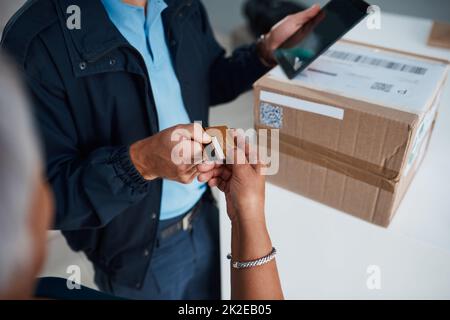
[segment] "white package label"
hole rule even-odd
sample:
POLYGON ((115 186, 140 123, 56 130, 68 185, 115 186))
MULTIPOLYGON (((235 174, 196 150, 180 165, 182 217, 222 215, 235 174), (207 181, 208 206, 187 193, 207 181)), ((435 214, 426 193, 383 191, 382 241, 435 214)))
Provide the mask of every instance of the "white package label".
POLYGON ((298 110, 314 113, 325 116, 333 118, 340 120, 343 120, 345 111, 343 109, 332 106, 321 104, 300 99, 284 95, 266 91, 261 91, 260 95, 260 99, 262 102, 271 103, 275 104, 279 106, 283 106, 298 110))
POLYGON ((286 77, 280 67, 273 69, 269 75, 283 81, 290 81, 301 86, 317 89, 378 104, 416 114, 421 114, 426 111, 438 88, 438 84, 442 81, 448 64, 437 62, 411 58, 403 55, 356 45, 344 43, 337 43, 318 59, 305 71, 291 81, 286 77))

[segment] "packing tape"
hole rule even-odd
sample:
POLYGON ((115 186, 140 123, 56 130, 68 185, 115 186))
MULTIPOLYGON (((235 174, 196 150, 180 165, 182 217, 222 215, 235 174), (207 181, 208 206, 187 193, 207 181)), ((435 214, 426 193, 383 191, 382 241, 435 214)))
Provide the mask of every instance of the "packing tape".
MULTIPOLYGON (((295 158, 316 164, 344 175, 390 192, 394 193, 396 184, 399 180, 399 172, 395 170, 390 169, 341 153, 329 149, 324 147, 280 132, 280 145, 279 143, 280 152, 295 158)), ((266 127, 255 125, 256 129, 270 129, 266 127)))

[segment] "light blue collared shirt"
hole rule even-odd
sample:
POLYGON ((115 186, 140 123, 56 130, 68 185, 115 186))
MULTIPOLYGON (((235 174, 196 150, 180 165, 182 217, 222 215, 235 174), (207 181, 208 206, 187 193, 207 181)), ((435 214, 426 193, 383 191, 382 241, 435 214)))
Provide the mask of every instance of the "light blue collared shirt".
MULTIPOLYGON (((167 8, 167 4, 162 0, 149 0, 147 6, 147 12, 141 7, 131 5, 119 0, 102 0, 108 14, 113 23, 132 46, 140 52, 146 64, 158 115, 160 131, 181 124, 189 124, 190 120, 183 101, 179 82, 175 73, 166 41, 161 13, 167 8)), ((161 211, 161 220, 167 220, 184 214, 196 204, 206 190, 206 185, 195 180, 192 184, 186 185, 167 180, 163 180, 161 211)))

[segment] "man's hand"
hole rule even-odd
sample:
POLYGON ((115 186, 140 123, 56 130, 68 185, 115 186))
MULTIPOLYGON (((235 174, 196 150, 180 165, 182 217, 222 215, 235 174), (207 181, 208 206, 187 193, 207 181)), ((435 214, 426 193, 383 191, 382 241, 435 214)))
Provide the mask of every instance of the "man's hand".
POLYGON ((314 5, 305 11, 304 11, 288 16, 273 27, 269 33, 265 35, 263 39, 259 44, 258 50, 261 59, 264 64, 272 66, 276 64, 273 52, 277 49, 296 32, 301 28, 310 20, 316 16, 320 11, 320 5, 314 5))
MULTIPOLYGON (((171 180, 186 184, 192 183, 194 179, 199 175, 197 162, 201 162, 203 158, 203 145, 211 143, 211 137, 205 133, 200 124, 190 124, 188 125, 179 125, 165 130, 151 137, 137 142, 130 147, 130 156, 134 165, 141 175, 147 180, 153 180, 159 178, 171 180), (180 157, 175 163, 173 157, 174 150, 187 150, 187 153, 180 153, 180 157)), ((202 164, 202 169, 204 173, 214 168, 214 164, 202 164)))

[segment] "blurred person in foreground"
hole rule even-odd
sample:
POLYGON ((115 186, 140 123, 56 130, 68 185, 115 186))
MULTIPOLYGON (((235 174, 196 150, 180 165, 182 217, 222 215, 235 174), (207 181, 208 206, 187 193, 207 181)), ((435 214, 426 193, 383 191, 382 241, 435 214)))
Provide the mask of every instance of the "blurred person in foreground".
POLYGON ((0 299, 23 299, 31 297, 34 290, 34 282, 45 260, 47 239, 46 233, 52 221, 53 201, 50 190, 43 176, 42 163, 27 107, 27 103, 21 87, 14 72, 7 62, 0 55, 0 222, 0 299))
POLYGON ((11 60, 6 59, 0 52, 0 300, 18 300, 35 298, 48 299, 111 299, 112 297, 82 286, 79 290, 68 290, 66 279, 48 277, 37 279, 46 260, 47 232, 53 222, 54 204, 52 191, 46 181, 39 146, 29 112, 27 99, 11 60))
MULTIPOLYGON (((27 108, 27 102, 19 82, 13 70, 0 55, 0 238, 0 299, 29 299, 35 296, 36 279, 45 261, 47 240, 46 231, 50 227, 53 216, 53 203, 52 194, 42 174, 42 164, 38 145, 27 108)), ((270 252, 272 247, 265 223, 264 214, 264 177, 259 174, 260 165, 243 164, 232 166, 220 166, 213 170, 203 174, 202 179, 208 180, 211 187, 218 186, 226 195, 228 213, 233 225, 232 244, 232 260, 247 261, 258 258, 270 252)), ((279 299, 283 298, 275 262, 273 260, 266 264, 244 270, 232 268, 232 299, 279 299)), ((107 299, 112 297, 96 293, 86 287, 81 290, 68 290, 64 279, 42 279, 39 285, 40 291, 46 294, 38 294, 38 298, 79 299, 107 299)))

